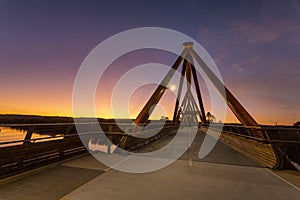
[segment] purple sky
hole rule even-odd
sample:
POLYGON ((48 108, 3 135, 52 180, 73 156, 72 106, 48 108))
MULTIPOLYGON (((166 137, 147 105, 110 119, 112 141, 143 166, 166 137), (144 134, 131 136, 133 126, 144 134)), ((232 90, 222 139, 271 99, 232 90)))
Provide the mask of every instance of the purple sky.
MULTIPOLYGON (((133 28, 150 26, 170 28, 189 35, 202 44, 215 61, 227 86, 259 123, 270 124, 291 124, 296 121, 300 120, 300 91, 300 2, 296 0, 286 1, 269 0, 265 1, 192 1, 173 1, 162 3, 158 1, 121 1, 117 2, 101 1, 26 1, 0 0, 0 82, 1 100, 0 113, 40 114, 45 115, 72 115, 72 92, 73 82, 81 63, 87 54, 99 43, 109 37, 122 31, 133 28)), ((169 65, 173 64, 173 60, 154 54, 151 56, 161 62, 169 65)), ((146 57, 137 63, 150 62, 146 57)), ((230 114, 227 121, 234 121, 230 114)))

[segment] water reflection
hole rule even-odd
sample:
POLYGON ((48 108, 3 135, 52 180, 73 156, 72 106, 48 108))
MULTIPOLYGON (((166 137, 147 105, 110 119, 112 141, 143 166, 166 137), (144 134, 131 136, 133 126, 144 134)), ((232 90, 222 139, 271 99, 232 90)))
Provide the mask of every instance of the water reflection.
POLYGON ((107 153, 114 153, 115 149, 116 151, 117 146, 113 144, 108 146, 107 143, 105 143, 101 140, 94 141, 93 139, 90 139, 88 143, 88 146, 89 150, 94 151, 99 151, 107 153))
MULTIPOLYGON (((22 140, 24 140, 27 132, 27 130, 19 129, 10 127, 0 126, 0 143, 0 147, 11 146, 15 145, 19 145, 23 143, 22 140), (9 144, 1 144, 1 143, 6 142, 11 142, 14 141, 19 141, 21 142, 16 142, 9 144)), ((31 139, 32 139, 35 141, 33 142, 43 142, 51 140, 63 139, 63 135, 59 134, 51 137, 47 134, 38 134, 40 133, 33 132, 31 139), (39 140, 35 140, 33 139, 39 139, 39 140), (44 139, 40 139, 41 138, 45 138, 44 139)))

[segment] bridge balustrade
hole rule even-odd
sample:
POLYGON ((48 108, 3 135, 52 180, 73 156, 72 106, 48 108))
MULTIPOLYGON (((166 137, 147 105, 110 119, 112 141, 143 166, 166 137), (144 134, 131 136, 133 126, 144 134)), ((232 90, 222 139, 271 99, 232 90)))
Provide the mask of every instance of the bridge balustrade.
POLYGON ((111 143, 122 148, 123 149, 133 151, 136 149, 148 144, 164 136, 172 133, 178 129, 178 125, 167 123, 163 125, 154 123, 147 126, 142 124, 136 131, 131 124, 100 123, 103 133, 107 136, 104 141, 99 135, 104 135, 94 131, 93 126, 100 124, 86 123, 79 124, 84 132, 81 132, 79 137, 74 123, 55 123, 53 124, 4 124, 0 126, 9 128, 25 133, 23 139, 0 142, 0 178, 7 177, 21 172, 26 171, 76 156, 87 153, 87 150, 84 146, 89 147, 89 143, 93 143, 97 145, 106 145, 107 149, 107 153, 111 153, 110 148, 111 143), (138 136, 144 136, 145 137, 135 137, 138 136))
POLYGON ((235 148, 243 153, 247 156, 255 160, 264 166, 271 167, 275 169, 295 169, 300 171, 300 128, 292 127, 273 127, 269 126, 251 127, 238 126, 228 125, 223 125, 223 133, 221 137, 224 141, 235 148), (258 132, 258 131, 262 132, 264 137, 262 138, 254 137, 252 133, 258 132), (276 158, 275 164, 272 160, 275 154, 276 158))

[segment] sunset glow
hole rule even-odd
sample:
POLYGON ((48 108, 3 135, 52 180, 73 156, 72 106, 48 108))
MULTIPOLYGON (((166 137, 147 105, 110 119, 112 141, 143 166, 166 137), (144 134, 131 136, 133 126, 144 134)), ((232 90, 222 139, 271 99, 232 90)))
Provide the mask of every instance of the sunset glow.
MULTIPOLYGON (((178 30, 194 38, 206 49, 218 66, 226 85, 242 104, 260 124, 285 124, 290 125, 300 120, 299 88, 300 82, 300 1, 291 1, 285 2, 277 1, 249 2, 243 4, 240 0, 230 4, 223 3, 220 7, 211 2, 201 3, 186 1, 170 4, 150 5, 138 3, 131 7, 124 2, 114 3, 106 2, 101 4, 93 3, 84 5, 73 3, 62 2, 55 6, 50 2, 36 2, 37 6, 31 6, 24 2, 14 5, 8 1, 0 2, 0 24, 1 28, 0 37, 0 63, 1 67, 0 80, 0 89, 1 93, 0 104, 0 114, 29 114, 55 116, 73 116, 72 105, 72 98, 73 86, 76 74, 82 62, 90 51, 101 42, 113 35, 131 28, 150 26, 163 27, 178 30), (165 10, 173 10, 169 14, 165 10)), ((118 118, 127 117, 124 113, 113 114, 111 106, 114 86, 122 76, 135 67, 142 64, 156 62, 171 67, 177 57, 165 52, 146 50, 139 52, 134 52, 124 56, 113 62, 100 81, 95 96, 95 105, 97 117, 106 118, 118 118)), ((128 113, 130 118, 135 118, 155 89, 157 85, 146 85, 137 89, 128 101, 128 113)), ((170 86, 151 119, 158 119, 163 115, 172 118, 176 95, 179 80, 175 80, 170 86)), ((210 98, 202 80, 200 80, 206 112, 210 110, 210 98)), ((165 75, 165 70, 158 70, 152 76, 158 80, 162 80, 165 75)), ((228 110, 225 122, 238 122, 235 116, 228 110)), ((150 75, 146 73, 138 76, 142 79, 150 75)))

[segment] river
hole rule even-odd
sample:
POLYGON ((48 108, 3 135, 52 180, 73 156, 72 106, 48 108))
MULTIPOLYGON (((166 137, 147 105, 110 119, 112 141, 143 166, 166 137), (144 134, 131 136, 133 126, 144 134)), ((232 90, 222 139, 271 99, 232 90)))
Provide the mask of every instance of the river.
MULTIPOLYGON (((6 142, 22 140, 24 140, 27 132, 26 130, 21 130, 13 128, 1 126, 0 127, 0 147, 16 145, 22 144, 22 142, 17 142, 10 144, 1 144, 1 143, 6 142)), ((42 142, 57 139, 63 139, 63 136, 61 135, 56 135, 56 137, 54 138, 49 138, 50 136, 37 133, 34 132, 32 135, 31 139, 44 138, 48 138, 46 139, 38 140, 35 142, 42 142)))

